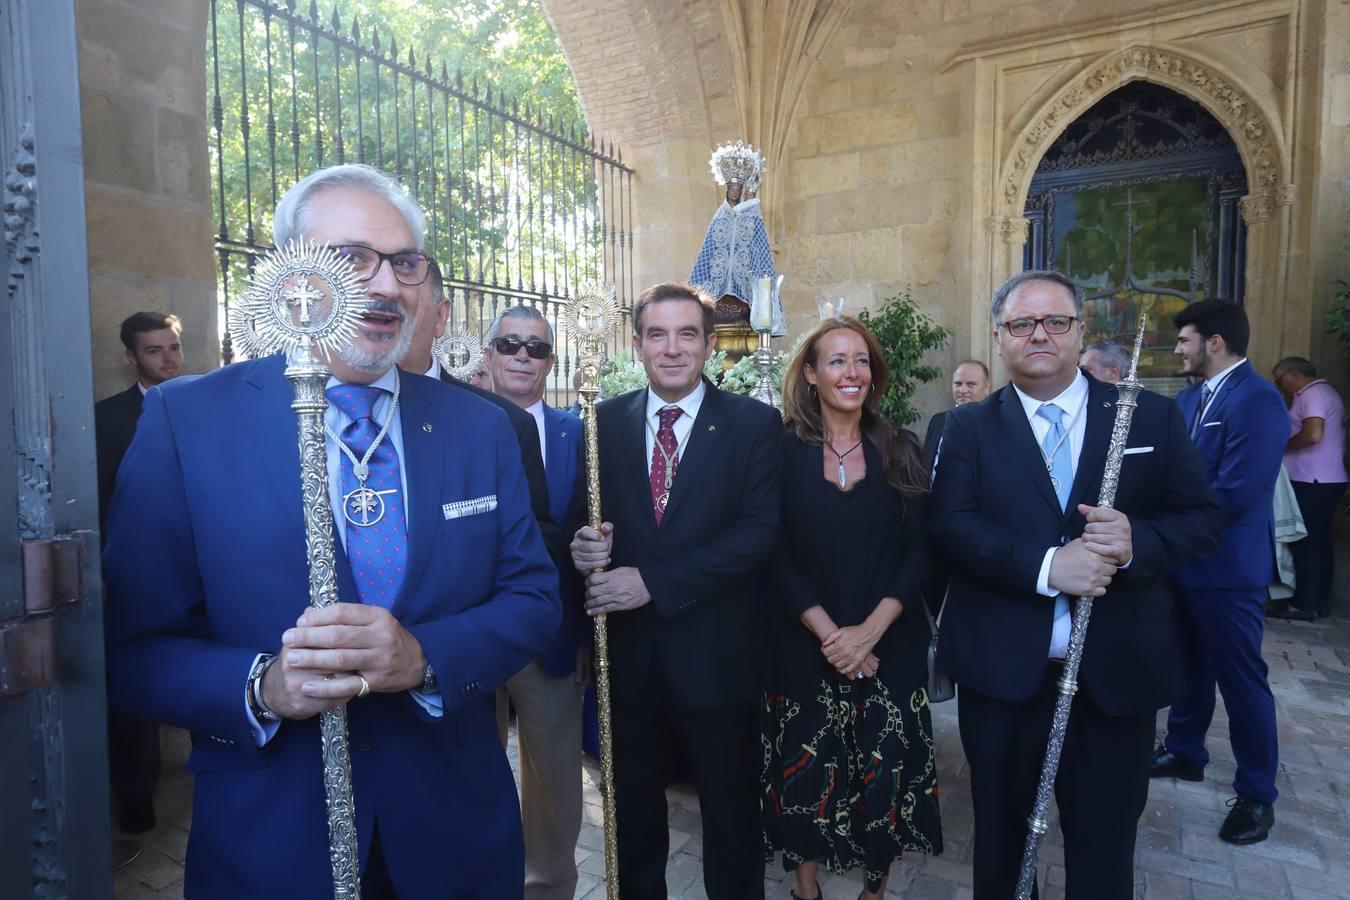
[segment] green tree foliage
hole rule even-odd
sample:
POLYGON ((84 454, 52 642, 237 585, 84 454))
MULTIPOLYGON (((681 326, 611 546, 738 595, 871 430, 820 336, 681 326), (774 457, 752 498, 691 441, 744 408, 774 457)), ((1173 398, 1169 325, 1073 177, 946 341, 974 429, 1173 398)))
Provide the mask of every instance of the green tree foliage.
MULTIPOLYGON (((271 211, 280 195, 308 170, 340 162, 368 161, 400 177, 428 212, 428 248, 440 258, 449 276, 558 294, 564 283, 602 275, 603 197, 596 183, 601 169, 585 151, 590 146, 574 82, 555 35, 536 0, 345 0, 336 7, 281 0, 214 0, 210 14, 206 76, 208 100, 219 108, 220 127, 211 134, 213 197, 222 245, 269 243, 271 211)), ((244 256, 231 256, 232 276, 243 275, 244 256)))
POLYGON ((921 419, 921 413, 911 404, 911 398, 919 385, 941 377, 943 373, 940 368, 923 362, 924 353, 945 347, 951 333, 921 310, 909 291, 905 290, 898 295, 883 300, 875 312, 865 309, 857 317, 876 334, 891 372, 891 379, 880 405, 881 415, 897 427, 911 424, 921 419))

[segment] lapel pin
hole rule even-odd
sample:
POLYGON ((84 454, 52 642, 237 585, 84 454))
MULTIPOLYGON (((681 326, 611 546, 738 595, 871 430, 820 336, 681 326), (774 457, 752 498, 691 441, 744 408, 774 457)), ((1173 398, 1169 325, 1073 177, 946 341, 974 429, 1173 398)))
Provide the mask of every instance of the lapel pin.
POLYGON ((422 428, 424 432, 431 433, 433 430, 433 426, 429 423, 423 423, 422 428))
POLYGON ((560 434, 560 438, 562 439, 566 439, 569 433, 565 432, 561 432, 560 434))
POLYGON ((715 432, 717 426, 713 425, 709 425, 708 427, 708 431, 711 432, 715 432))
POLYGON ((1103 404, 1104 407, 1109 408, 1112 404, 1108 401, 1104 401, 1103 404))

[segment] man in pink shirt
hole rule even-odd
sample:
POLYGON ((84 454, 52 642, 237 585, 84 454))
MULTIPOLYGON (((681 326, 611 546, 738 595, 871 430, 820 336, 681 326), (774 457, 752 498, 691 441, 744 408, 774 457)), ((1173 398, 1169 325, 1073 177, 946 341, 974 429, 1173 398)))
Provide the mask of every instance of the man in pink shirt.
POLYGON ((1333 566, 1332 524, 1335 511, 1347 487, 1347 473, 1343 459, 1345 438, 1344 405, 1336 390, 1317 376, 1315 368, 1307 359, 1289 356, 1276 363, 1271 378, 1290 403, 1291 432, 1283 462, 1292 483, 1307 530, 1307 538, 1291 544, 1296 577, 1295 594, 1287 607, 1269 612, 1270 617, 1308 621, 1330 615, 1333 566))

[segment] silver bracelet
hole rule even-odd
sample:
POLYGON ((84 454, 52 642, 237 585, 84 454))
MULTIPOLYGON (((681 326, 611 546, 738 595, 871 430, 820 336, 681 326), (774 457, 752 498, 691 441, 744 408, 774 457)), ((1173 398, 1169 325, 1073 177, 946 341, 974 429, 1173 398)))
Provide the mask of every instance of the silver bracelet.
POLYGON ((246 700, 250 710, 260 723, 270 723, 279 721, 280 717, 265 703, 262 695, 261 682, 267 670, 276 658, 274 654, 262 653, 258 658, 250 672, 246 685, 246 700))

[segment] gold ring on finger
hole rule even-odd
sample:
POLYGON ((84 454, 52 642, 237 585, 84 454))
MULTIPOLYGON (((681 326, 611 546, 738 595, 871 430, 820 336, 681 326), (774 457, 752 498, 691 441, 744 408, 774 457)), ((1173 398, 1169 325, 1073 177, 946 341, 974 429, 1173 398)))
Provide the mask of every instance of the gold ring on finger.
POLYGON ((361 687, 356 699, 363 699, 371 693, 371 688, 369 683, 366 678, 358 673, 357 677, 360 679, 361 687))

